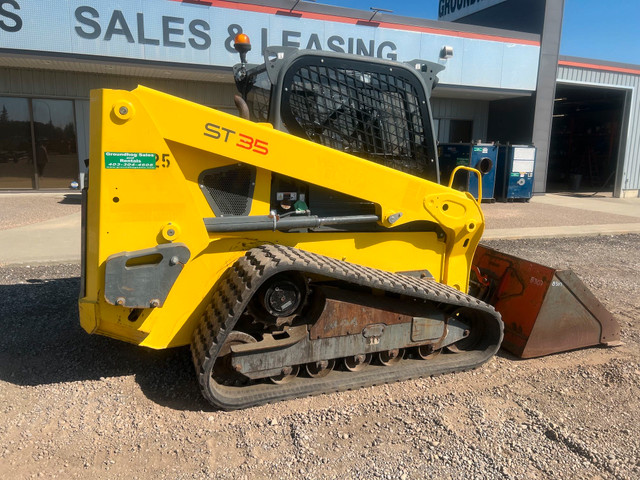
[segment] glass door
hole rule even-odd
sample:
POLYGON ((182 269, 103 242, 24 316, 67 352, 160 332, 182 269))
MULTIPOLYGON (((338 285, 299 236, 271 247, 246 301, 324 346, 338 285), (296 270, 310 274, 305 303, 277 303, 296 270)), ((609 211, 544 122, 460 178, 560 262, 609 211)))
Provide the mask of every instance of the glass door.
POLYGON ((38 99, 33 98, 32 102, 35 143, 35 162, 39 188, 68 188, 71 182, 78 179, 78 163, 76 133, 74 118, 73 101, 67 100, 38 99))
POLYGON ((31 189, 35 187, 33 182, 35 171, 33 159, 33 150, 31 136, 31 126, 28 99, 22 98, 0 97, 0 189, 31 189))

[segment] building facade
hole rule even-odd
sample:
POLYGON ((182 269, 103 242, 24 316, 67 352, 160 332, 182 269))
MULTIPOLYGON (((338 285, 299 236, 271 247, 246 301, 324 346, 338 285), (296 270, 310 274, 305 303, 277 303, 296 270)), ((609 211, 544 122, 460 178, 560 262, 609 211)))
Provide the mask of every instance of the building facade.
MULTIPOLYGON (((575 62, 557 57, 563 0, 516 0, 529 2, 529 24, 514 14, 514 0, 487 0, 482 10, 469 1, 471 12, 458 8, 456 22, 428 20, 354 10, 291 0, 255 1, 199 1, 153 0, 122 2, 102 2, 95 0, 54 0, 44 3, 31 0, 0 0, 0 190, 20 190, 66 188, 85 173, 89 147, 89 90, 96 88, 131 89, 140 84, 234 114, 233 97, 235 90, 231 68, 239 60, 232 44, 236 33, 247 33, 253 45, 248 61, 261 64, 263 48, 273 45, 342 52, 406 62, 417 58, 439 62, 445 66, 433 99, 436 132, 439 142, 495 141, 536 144, 539 152, 535 188, 538 194, 560 186, 572 175, 583 174, 583 186, 593 188, 611 174, 618 195, 631 194, 640 187, 638 168, 638 83, 640 67, 611 65, 600 62, 575 62), (585 164, 566 166, 566 152, 557 146, 552 133, 557 119, 575 116, 575 112, 557 113, 556 79, 567 89, 567 98, 584 96, 579 87, 614 89, 609 105, 621 110, 621 119, 610 118, 609 126, 590 126, 602 132, 610 132, 609 144, 618 142, 617 147, 597 145, 585 149, 585 164), (607 68, 627 70, 610 72, 618 77, 604 77, 607 68), (453 48, 453 58, 442 54, 445 46, 453 48), (607 152, 618 160, 602 157, 607 152)), ((569 141, 569 132, 563 131, 566 142, 579 142, 578 133, 569 141)))

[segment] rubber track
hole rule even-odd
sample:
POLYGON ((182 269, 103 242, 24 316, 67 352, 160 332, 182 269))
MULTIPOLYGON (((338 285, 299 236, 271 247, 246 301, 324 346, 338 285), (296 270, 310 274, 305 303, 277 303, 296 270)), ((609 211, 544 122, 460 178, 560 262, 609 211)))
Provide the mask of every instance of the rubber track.
POLYGON ((219 280, 211 301, 192 337, 191 352, 201 390, 206 399, 216 407, 227 410, 244 408, 285 399, 350 389, 476 368, 494 355, 502 342, 503 326, 500 316, 490 305, 436 281, 396 274, 361 266, 288 247, 276 245, 265 245, 248 251, 229 268, 219 280), (483 324, 484 337, 475 350, 451 355, 440 355, 428 360, 405 360, 394 366, 370 366, 359 372, 333 371, 324 378, 296 378, 293 382, 282 385, 260 383, 237 387, 221 386, 211 379, 211 373, 220 348, 255 292, 269 278, 284 271, 298 271, 337 280, 429 301, 434 305, 448 311, 462 308, 483 324))

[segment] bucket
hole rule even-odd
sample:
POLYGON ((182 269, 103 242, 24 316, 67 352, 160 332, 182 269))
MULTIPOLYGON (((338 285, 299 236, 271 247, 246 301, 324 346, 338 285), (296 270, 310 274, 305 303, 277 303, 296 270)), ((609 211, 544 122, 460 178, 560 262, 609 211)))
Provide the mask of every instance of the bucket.
POLYGON ((473 295, 490 304, 501 314, 504 324, 504 337, 502 348, 522 358, 530 358, 597 345, 615 346, 620 345, 620 331, 618 323, 611 314, 595 297, 572 270, 558 270, 532 262, 479 245, 472 264, 477 280, 472 277, 473 295))

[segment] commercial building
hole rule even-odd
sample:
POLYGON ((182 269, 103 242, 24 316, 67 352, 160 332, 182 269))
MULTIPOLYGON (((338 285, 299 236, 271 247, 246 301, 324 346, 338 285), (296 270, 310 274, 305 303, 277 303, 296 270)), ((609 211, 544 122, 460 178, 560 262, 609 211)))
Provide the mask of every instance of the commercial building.
POLYGON ((567 189, 572 181, 588 189, 607 189, 617 196, 637 196, 640 185, 640 67, 558 56, 564 0, 440 0, 440 21, 403 17, 383 12, 368 12, 292 0, 253 1, 191 0, 151 0, 124 2, 100 2, 96 0, 54 0, 47 2, 0 0, 0 190, 65 188, 84 173, 89 141, 89 91, 94 88, 133 88, 141 84, 235 114, 231 66, 239 61, 231 42, 238 32, 248 33, 254 46, 248 56, 249 62, 260 63, 262 49, 270 44, 342 52, 403 61, 419 58, 436 61, 446 66, 432 100, 438 139, 441 143, 477 140, 535 144, 539 150, 534 179, 536 193, 567 189))

